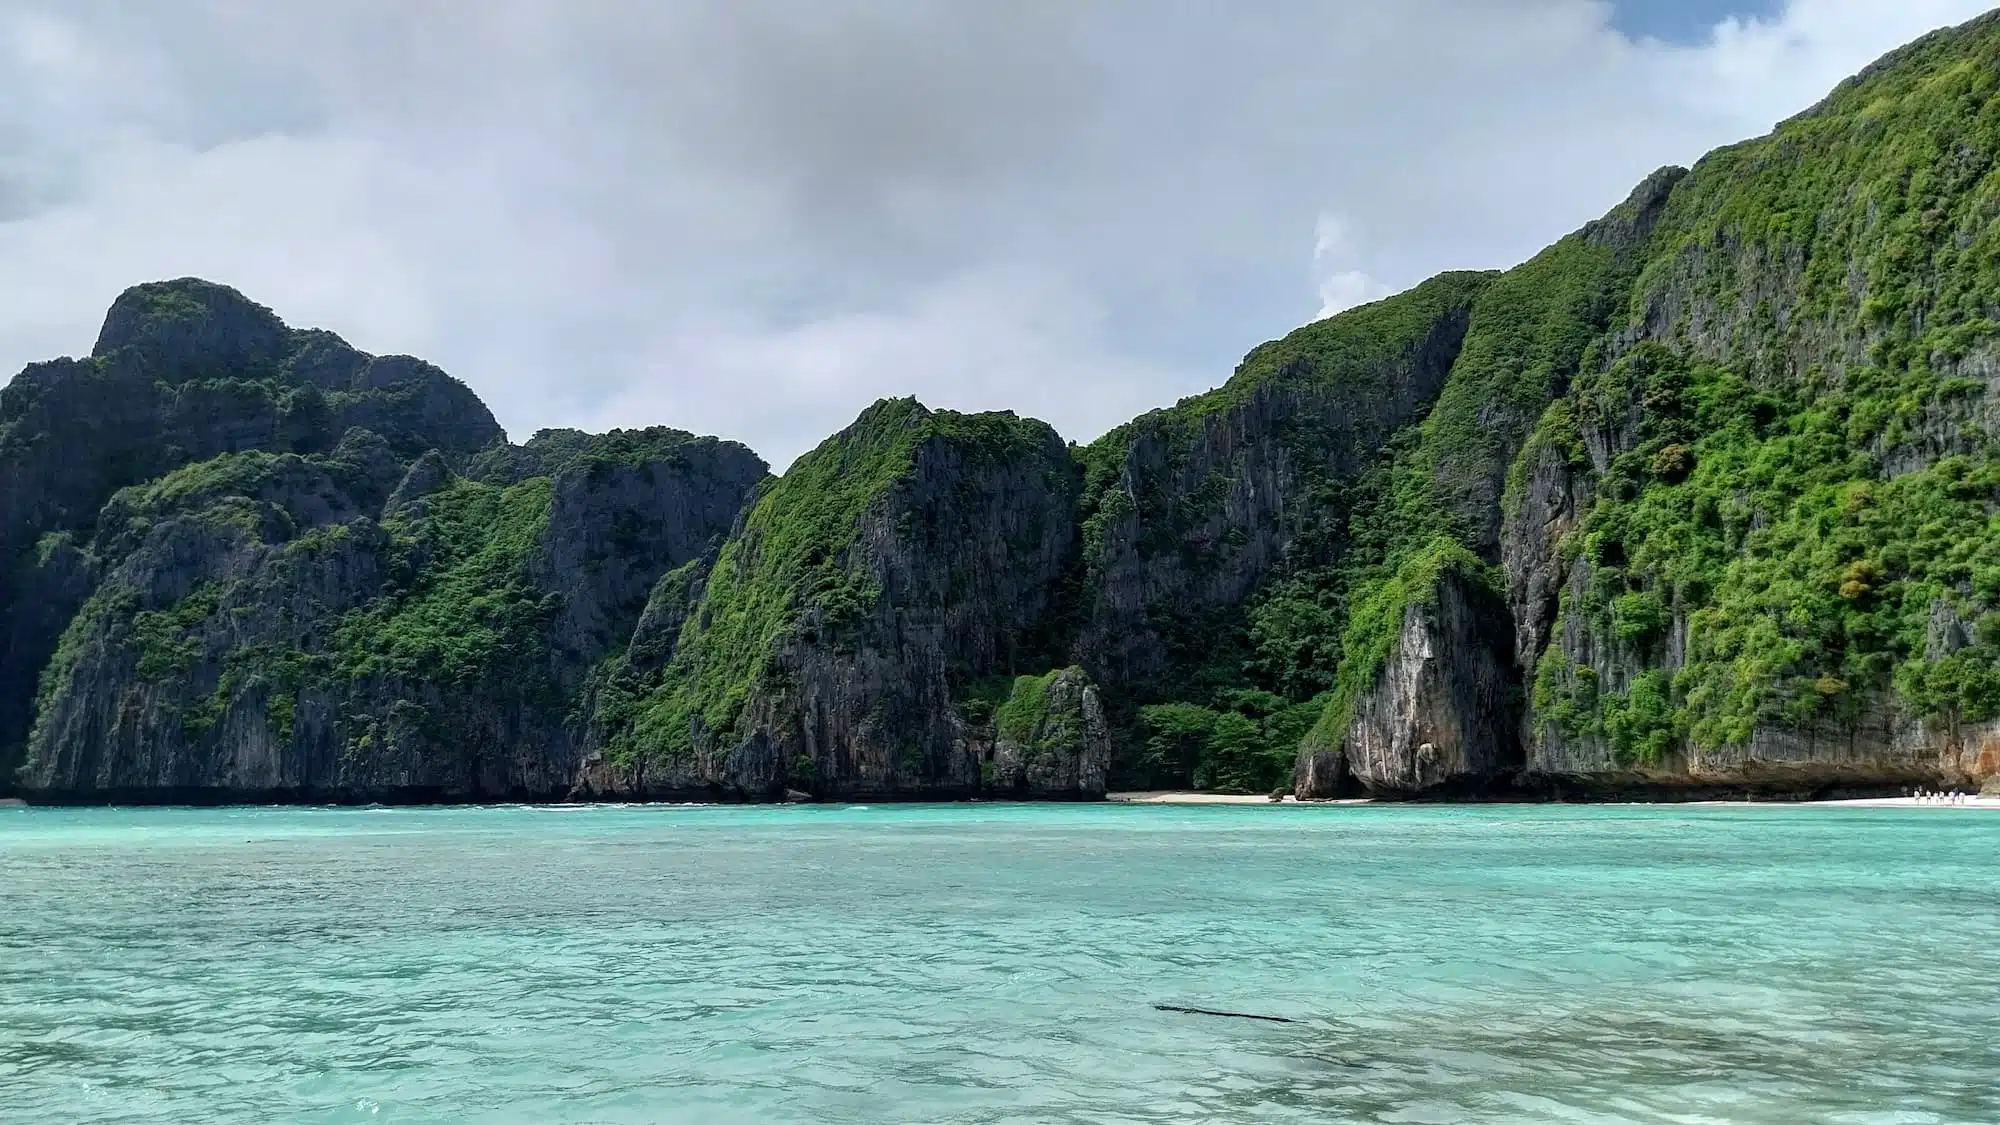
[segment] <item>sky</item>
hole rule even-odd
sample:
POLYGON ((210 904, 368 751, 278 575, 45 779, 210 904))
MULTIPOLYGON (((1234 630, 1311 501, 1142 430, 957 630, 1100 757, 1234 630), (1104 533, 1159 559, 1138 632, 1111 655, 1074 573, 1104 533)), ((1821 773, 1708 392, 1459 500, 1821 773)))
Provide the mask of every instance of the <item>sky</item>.
POLYGON ((1684 45, 1697 45, 1708 38, 1716 25, 1727 19, 1768 21, 1781 14, 1784 5, 1778 0, 1621 0, 1612 6, 1609 23, 1614 29, 1633 39, 1651 38, 1665 42, 1684 45))
POLYGON ((1255 343, 1452 268, 1508 267, 1609 209, 1652 169, 1767 130, 1888 49, 1985 10, 1978 0, 1332 0, 1010 0, 688 0, 648 6, 618 0, 0 0, 0 347, 0 370, 89 349, 105 307, 128 284, 191 274, 234 285, 296 325, 330 328, 366 351, 422 355, 471 384, 518 441, 542 426, 671 426, 743 440, 780 468, 883 395, 915 394, 933 408, 1008 409, 1046 419, 1074 441, 1221 382, 1255 343))

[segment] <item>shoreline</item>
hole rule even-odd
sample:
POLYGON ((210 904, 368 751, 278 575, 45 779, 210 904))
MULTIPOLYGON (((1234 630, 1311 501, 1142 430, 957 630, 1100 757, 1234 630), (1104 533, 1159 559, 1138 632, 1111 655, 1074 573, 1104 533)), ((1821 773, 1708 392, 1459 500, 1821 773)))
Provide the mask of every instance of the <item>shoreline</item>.
POLYGON ((1290 795, 1284 796, 1281 801, 1273 801, 1266 795, 1217 793, 1197 791, 1130 791, 1126 792, 1107 792, 1104 797, 1105 803, 1157 805, 1300 805, 1322 806, 1361 805, 1379 803, 1373 798, 1349 798, 1302 801, 1290 795))
POLYGON ((1655 801, 1532 801, 1510 802, 1474 801, 1431 801, 1387 802, 1367 797, 1301 801, 1288 795, 1276 803, 1267 796, 1211 793, 1198 791, 1138 791, 1106 793, 1105 803, 1147 805, 1198 806, 1307 806, 1316 807, 1402 804, 1429 806, 1510 803, 1539 806, 1548 804, 1711 807, 1774 807, 1984 809, 2000 811, 2000 797, 1974 796, 1961 803, 1923 803, 1912 797, 1839 798, 1804 800, 1763 799, 1655 801))
POLYGON ((1983 797, 1974 795, 1959 803, 1941 803, 1921 802, 1913 797, 1846 798, 1813 800, 1794 802, 1762 801, 1702 801, 1689 803, 1707 806, 1738 807, 1748 805, 1771 805, 1794 804, 1816 807, 1879 808, 1968 809, 1980 808, 2000 811, 2000 797, 1983 797))
MULTIPOLYGON (((1367 797, 1298 800, 1290 794, 1275 802, 1267 795, 1220 793, 1188 790, 1108 791, 1101 799, 1061 800, 910 798, 893 795, 854 796, 802 803, 830 806, 881 804, 1110 804, 1162 806, 1252 806, 1329 807, 1382 805, 1441 806, 1474 805, 1676 806, 1721 808, 1766 807, 2000 809, 2000 794, 1971 795, 1963 803, 1935 803, 1906 796, 1807 799, 1743 798, 1543 800, 1389 800, 1367 797)), ((39 808, 374 808, 533 807, 570 808, 649 805, 735 807, 777 806, 789 802, 698 799, 636 798, 619 800, 595 799, 402 801, 225 800, 124 802, 118 801, 33 801, 11 796, 0 798, 0 810, 39 808)))

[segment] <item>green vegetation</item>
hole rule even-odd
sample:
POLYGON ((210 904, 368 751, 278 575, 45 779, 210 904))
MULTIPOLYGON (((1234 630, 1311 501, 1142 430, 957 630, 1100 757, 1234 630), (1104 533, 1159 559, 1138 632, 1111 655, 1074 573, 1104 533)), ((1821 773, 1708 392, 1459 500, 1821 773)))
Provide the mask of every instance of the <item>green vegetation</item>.
POLYGON ((637 710, 632 731, 614 741, 614 754, 625 760, 644 752, 681 757, 693 751, 695 723, 711 731, 730 732, 757 684, 773 673, 777 656, 789 639, 811 635, 836 643, 871 615, 880 592, 871 573, 849 556, 867 515, 911 471, 918 448, 929 441, 947 441, 966 461, 1005 461, 1046 444, 1051 435, 1045 424, 1008 413, 967 414, 928 410, 912 398, 882 400, 869 408, 849 427, 798 459, 781 478, 765 482, 745 520, 743 533, 724 546, 707 580, 699 612, 688 621, 662 686, 637 710))
POLYGON ((1622 760, 1654 761, 1680 744, 1708 747, 1745 742, 1755 729, 1847 722, 1891 692, 1909 712, 1940 720, 1982 720, 2000 714, 2000 471, 1990 427, 1979 423, 1984 384, 1957 375, 1970 355, 1992 356, 2000 298, 2000 101, 1995 100, 2000 45, 1990 20, 1977 29, 1930 38, 1766 138, 1713 153, 1678 188, 1631 306, 1636 321, 1673 289, 1684 314, 1666 342, 1642 344, 1583 380, 1563 408, 1609 437, 1613 455, 1596 481, 1596 502, 1566 549, 1591 575, 1583 595, 1565 598, 1560 612, 1612 640, 1637 673, 1617 692, 1552 650, 1537 669, 1535 700, 1543 718, 1569 734, 1603 736, 1622 760), (1669 668, 1656 642, 1675 618, 1687 623, 1684 661, 1669 668))
POLYGON ((145 483, 125 488, 114 495, 112 504, 142 512, 155 512, 188 506, 190 501, 213 499, 228 495, 254 497, 267 479, 279 455, 255 450, 222 455, 205 461, 188 464, 145 483))
POLYGON ((1572 235, 1502 277, 1480 295, 1460 357, 1435 409, 1422 425, 1420 444, 1401 467, 1393 489, 1401 539, 1411 545, 1444 531, 1476 544, 1489 541, 1498 528, 1500 484, 1509 465, 1550 399, 1560 393, 1612 310, 1611 292, 1625 264, 1616 249, 1584 235, 1572 235))
MULTIPOLYGON (((1063 710, 1054 710, 1049 691, 1057 678, 1066 674, 1081 678, 1085 675, 1080 667, 1073 666, 1036 675, 997 676, 975 683, 960 704, 961 713, 974 724, 990 724, 996 739, 1019 746, 1029 763, 1042 758, 1065 742, 1081 742, 1084 719, 1080 694, 1067 701, 1063 710)), ((985 763, 981 780, 989 786, 993 782, 991 763, 985 763)))
POLYGON ((425 498, 421 516, 400 515, 384 525, 391 533, 390 584, 383 598, 343 619, 334 639, 334 672, 346 679, 394 678, 418 679, 455 687, 506 681, 523 690, 539 685, 543 626, 560 605, 557 594, 540 592, 525 571, 526 560, 548 520, 552 491, 548 478, 539 477, 505 488, 461 480, 425 498))
POLYGON ((688 432, 661 426, 638 429, 616 429, 596 435, 573 429, 540 429, 521 447, 497 444, 471 457, 463 474, 470 479, 503 485, 538 476, 553 476, 572 469, 594 474, 615 468, 638 468, 649 464, 688 465, 690 448, 711 448, 724 444, 714 437, 698 437, 688 432))
POLYGON ((44 567, 66 552, 77 549, 75 535, 68 531, 58 531, 43 535, 36 542, 34 553, 34 564, 39 567, 44 567))
POLYGON ((139 601, 134 593, 123 588, 107 586, 96 591, 83 605, 63 633, 55 650, 40 672, 34 710, 35 721, 38 727, 57 691, 64 689, 87 654, 90 642, 95 637, 128 621, 139 607, 139 601))
MULTIPOLYGON (((140 328, 134 335, 156 334, 166 325, 178 322, 199 321, 207 318, 208 308, 197 296, 189 284, 178 282, 157 282, 138 285, 127 291, 126 298, 140 328)), ((219 288, 203 284, 200 289, 219 288)))
POLYGON ((1362 695, 1372 688, 1380 671, 1393 654, 1410 607, 1434 604, 1440 584, 1449 576, 1490 588, 1496 584, 1489 567, 1457 540, 1439 535, 1416 551, 1401 556, 1394 571, 1365 581, 1344 627, 1343 658, 1333 684, 1305 741, 1310 747, 1334 749, 1344 741, 1362 695))
POLYGON ((654 585, 641 621, 648 622, 636 631, 625 651, 610 653, 590 672, 569 721, 574 728, 594 727, 600 736, 608 734, 620 747, 620 756, 629 755, 629 730, 647 701, 658 688, 679 637, 681 625, 700 599, 709 571, 709 559, 696 558, 665 574, 654 585))
POLYGON ((1233 793, 1265 793, 1289 780, 1299 745, 1319 710, 1318 702, 1292 703, 1273 693, 1247 688, 1226 695, 1218 709, 1182 702, 1145 706, 1140 713, 1145 738, 1143 768, 1153 776, 1188 777, 1196 788, 1233 793))
MULTIPOLYGON (((1682 362, 1662 349, 1646 348, 1627 356, 1590 392, 1650 400, 1635 446, 1616 457, 1599 481, 1599 499, 1574 537, 1580 561, 1593 571, 1586 595, 1563 606, 1657 668, 1653 644, 1676 612, 1688 622, 1687 660, 1672 676, 1671 740, 1643 740, 1657 750, 1684 738, 1704 747, 1741 742, 1758 726, 1803 727, 1821 719, 1849 719, 1871 696, 1893 687, 1915 713, 1980 721, 2000 710, 2000 524, 1991 513, 2000 499, 2000 468, 1989 449, 1943 457, 1929 466, 1891 477, 1872 450, 1899 404, 1912 419, 1955 400, 1960 393, 1927 371, 1892 378, 1875 368, 1858 369, 1836 386, 1757 389, 1724 368, 1682 362), (1693 468, 1677 480, 1649 472, 1658 449, 1671 444, 1687 448, 1693 468), (1930 651, 1931 622, 1940 615, 1969 625, 1954 651, 1930 651)), ((1554 653, 1538 679, 1538 701, 1575 733, 1608 733, 1619 707, 1641 708, 1636 681, 1630 700, 1580 698, 1597 691, 1563 675, 1554 653)))
POLYGON ((131 635, 137 651, 136 673, 143 680, 152 681, 175 675, 185 675, 201 659, 200 638, 193 633, 215 612, 218 603, 217 590, 212 584, 196 589, 164 610, 139 612, 131 617, 131 635))
POLYGON ((998 738, 1026 746, 1033 743, 1036 732, 1048 716, 1048 688, 1062 670, 1053 670, 1038 676, 1025 675, 1014 678, 1008 697, 993 711, 993 724, 998 738))

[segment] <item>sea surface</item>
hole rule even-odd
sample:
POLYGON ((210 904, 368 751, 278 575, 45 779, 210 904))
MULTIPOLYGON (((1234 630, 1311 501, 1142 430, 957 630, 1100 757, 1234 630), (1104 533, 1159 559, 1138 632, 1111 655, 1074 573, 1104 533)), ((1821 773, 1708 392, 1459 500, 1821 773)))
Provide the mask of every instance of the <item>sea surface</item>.
POLYGON ((299 810, 0 810, 0 1123, 378 1123, 1703 1122, 2000 1123, 2000 816, 1976 810, 1771 807, 1203 807, 965 805, 785 808, 646 807, 299 810), (1156 1003, 1277 1016, 1285 1023, 1162 1011, 1156 1003))

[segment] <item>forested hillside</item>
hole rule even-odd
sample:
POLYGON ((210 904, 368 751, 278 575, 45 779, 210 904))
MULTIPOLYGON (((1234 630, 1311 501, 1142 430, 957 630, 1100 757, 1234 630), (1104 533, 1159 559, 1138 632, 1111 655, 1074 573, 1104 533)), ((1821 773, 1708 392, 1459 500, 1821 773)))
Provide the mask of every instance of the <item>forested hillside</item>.
POLYGON ((294 330, 232 289, 191 279, 134 287, 114 303, 90 357, 32 365, 0 392, 0 770, 31 800, 448 800, 649 797, 1093 797, 1112 786, 1399 796, 1806 794, 1976 782, 2000 773, 2000 22, 1991 15, 1897 51, 1769 135, 1654 174, 1608 214, 1507 272, 1451 273, 1253 349, 1226 383, 1077 447, 1033 419, 883 400, 776 478, 741 444, 669 430, 547 431, 515 447, 467 387, 416 359, 366 356, 327 332, 294 330))

